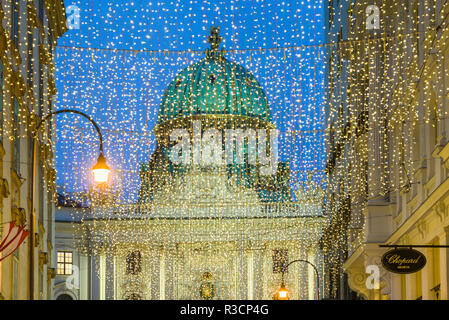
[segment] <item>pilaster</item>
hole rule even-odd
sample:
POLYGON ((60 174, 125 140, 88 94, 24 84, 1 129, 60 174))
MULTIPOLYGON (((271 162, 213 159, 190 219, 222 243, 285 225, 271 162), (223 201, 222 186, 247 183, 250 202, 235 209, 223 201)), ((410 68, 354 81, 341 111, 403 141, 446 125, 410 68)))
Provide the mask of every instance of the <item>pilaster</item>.
POLYGON ((248 293, 247 298, 249 300, 253 300, 254 298, 253 292, 254 290, 254 264, 254 253, 252 249, 253 248, 249 248, 247 256, 247 275, 248 273, 247 280, 247 284, 248 288, 247 289, 248 293))
POLYGON ((113 256, 109 255, 105 257, 105 277, 104 282, 105 280, 105 300, 114 300, 114 260, 113 256))
MULTIPOLYGON (((440 294, 441 300, 449 300, 448 288, 449 274, 449 248, 440 248, 440 294)), ((439 243, 442 245, 449 245, 449 226, 445 226, 442 232, 439 236, 439 243)))
POLYGON ((401 292, 402 288, 401 283, 401 275, 399 274, 393 274, 395 273, 391 274, 391 288, 390 299, 393 300, 401 300, 402 298, 401 292))
POLYGON ((412 274, 406 274, 405 278, 406 280, 406 300, 415 300, 416 298, 416 274, 414 273, 412 274))
POLYGON ((161 300, 165 300, 165 281, 166 277, 165 262, 165 249, 166 248, 162 247, 160 252, 159 275, 159 299, 161 300))
POLYGON ((160 251, 159 249, 156 245, 155 247, 151 249, 150 257, 150 261, 151 283, 151 287, 150 291, 151 297, 152 300, 156 300, 160 299, 160 289, 159 291, 160 283, 160 251))
POLYGON ((427 262, 425 266, 422 270, 421 272, 422 280, 422 299, 425 300, 432 300, 431 289, 432 274, 433 266, 433 262, 432 248, 426 248, 423 253, 426 256, 427 262))
POLYGON ((165 299, 174 299, 175 289, 174 285, 175 283, 175 246, 171 243, 170 243, 165 246, 165 251, 164 249, 165 255, 165 299))

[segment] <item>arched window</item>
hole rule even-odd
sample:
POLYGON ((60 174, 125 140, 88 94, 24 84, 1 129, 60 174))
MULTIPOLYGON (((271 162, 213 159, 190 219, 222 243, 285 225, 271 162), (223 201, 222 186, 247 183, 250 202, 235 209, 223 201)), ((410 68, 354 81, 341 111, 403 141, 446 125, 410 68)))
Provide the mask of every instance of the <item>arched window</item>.
MULTIPOLYGON (((288 249, 280 248, 279 249, 275 249, 274 248, 272 257, 273 261, 273 273, 282 273, 287 265, 288 263, 288 249)), ((286 272, 289 270, 285 270, 286 272)))
POLYGON ((126 298, 126 300, 142 300, 142 298, 139 294, 135 293, 131 293, 133 294, 129 294, 126 298))
POLYGON ((126 261, 127 265, 127 273, 133 275, 135 275, 141 272, 141 254, 139 250, 138 250, 128 253, 126 261))
POLYGON ((60 295, 55 299, 58 300, 74 300, 70 295, 66 294, 62 294, 60 295))
POLYGON ((208 78, 208 79, 210 83, 211 84, 213 85, 215 83, 216 77, 214 74, 210 74, 208 78))

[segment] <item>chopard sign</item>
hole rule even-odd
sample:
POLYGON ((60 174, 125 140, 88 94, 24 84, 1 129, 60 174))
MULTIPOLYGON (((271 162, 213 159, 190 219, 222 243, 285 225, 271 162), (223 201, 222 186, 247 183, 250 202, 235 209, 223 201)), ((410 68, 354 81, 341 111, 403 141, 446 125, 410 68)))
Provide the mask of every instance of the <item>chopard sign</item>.
POLYGON ((420 270, 424 267, 426 263, 426 259, 424 255, 420 252, 416 250, 412 249, 400 248, 402 249, 394 249, 387 252, 382 256, 382 264, 385 269, 392 272, 402 274, 414 273, 420 270))

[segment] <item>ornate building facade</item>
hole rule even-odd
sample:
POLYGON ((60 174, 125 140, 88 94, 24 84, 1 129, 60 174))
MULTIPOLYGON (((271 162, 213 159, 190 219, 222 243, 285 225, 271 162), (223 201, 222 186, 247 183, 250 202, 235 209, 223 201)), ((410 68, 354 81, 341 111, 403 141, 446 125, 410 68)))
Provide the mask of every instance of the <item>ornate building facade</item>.
POLYGON ((448 113, 449 109, 447 93, 448 21, 449 4, 445 1, 349 1, 347 9, 347 41, 339 45, 338 49, 342 54, 342 61, 348 65, 348 79, 344 87, 347 97, 340 108, 333 108, 334 130, 329 126, 329 145, 328 176, 334 181, 341 181, 339 188, 328 188, 329 210, 333 219, 325 237, 327 249, 347 250, 348 255, 341 269, 347 274, 351 288, 367 299, 448 299, 448 275, 449 269, 447 248, 432 248, 420 249, 427 257, 427 264, 420 272, 404 275, 390 273, 381 267, 380 258, 387 249, 379 247, 380 244, 401 245, 448 245, 448 173, 447 169, 448 113), (378 266, 380 273, 380 288, 369 288, 366 281, 369 275, 367 266, 378 266), (371 4, 378 8, 379 28, 367 28, 367 8, 371 4), (337 216, 342 209, 344 214, 337 216), (335 245, 330 244, 333 238, 335 245))
MULTIPOLYGON (((15 221, 17 225, 26 225, 29 231, 33 220, 31 211, 32 179, 31 156, 34 142, 32 136, 33 129, 40 117, 51 111, 53 107, 53 97, 56 92, 54 77, 54 49, 57 39, 67 30, 64 3, 59 0, 12 0, 1 1, 0 10, 0 131, 0 238, 5 236, 10 222, 15 221)), ((35 168, 36 174, 35 219, 35 234, 29 235, 18 249, 0 262, 0 299, 48 299, 51 295, 53 268, 52 257, 54 230, 54 207, 51 200, 54 187, 55 171, 52 165, 51 131, 49 126, 42 130, 38 143, 38 154, 35 168), (35 238, 35 247, 31 248, 30 236, 35 238)))
MULTIPOLYGON (((345 187, 341 172, 336 172, 332 164, 333 158, 329 157, 326 168, 328 179, 327 201, 325 203, 325 211, 328 215, 330 220, 322 239, 322 245, 324 250, 325 266, 327 273, 326 285, 324 294, 325 298, 338 299, 351 299, 355 298, 348 284, 347 276, 342 270, 342 266, 348 255, 347 243, 336 236, 347 232, 347 224, 344 217, 349 216, 348 207, 339 205, 345 203, 345 187), (332 246, 325 245, 332 244, 332 246)), ((335 150, 340 134, 339 130, 348 115, 348 109, 339 114, 332 110, 338 110, 341 105, 345 105, 348 97, 347 88, 349 81, 349 65, 344 56, 337 46, 329 46, 328 52, 329 62, 326 66, 326 126, 329 131, 329 138, 327 142, 327 150, 335 150)), ((348 40, 348 13, 349 1, 328 1, 326 16, 326 43, 339 43, 348 40)), ((343 170, 348 164, 348 160, 342 156, 339 160, 339 167, 343 170)))
MULTIPOLYGON (((89 292, 85 297, 96 299, 271 299, 281 284, 282 267, 294 259, 307 259, 318 267, 319 277, 323 279, 322 260, 318 244, 324 220, 321 213, 322 190, 311 181, 306 188, 296 188, 296 201, 292 200, 289 162, 278 162, 272 155, 275 148, 273 123, 267 97, 257 80, 248 70, 224 57, 224 51, 219 49, 221 39, 217 29, 213 29, 208 39, 211 45, 203 59, 181 71, 169 85, 161 102, 156 127, 157 147, 148 163, 140 167, 141 184, 139 203, 124 208, 92 207, 81 220, 78 236, 81 244, 68 244, 57 240, 57 250, 70 251, 62 248, 85 248, 80 256, 88 256, 80 270, 94 270, 87 277, 89 292), (230 137, 230 133, 245 135, 240 142, 236 136, 230 137), (207 146, 213 151, 204 156, 207 146), (253 154, 257 154, 257 161, 251 161, 253 154), (230 144, 233 151, 225 150, 230 144), (175 162, 178 155, 183 161, 175 162), (200 150, 195 159, 196 147, 200 150)), ((285 279, 292 299, 316 299, 318 281, 312 268, 298 262, 289 268, 285 279)), ((80 292, 67 292, 64 284, 68 277, 57 278, 57 296, 64 294, 74 297, 84 297, 80 292)))

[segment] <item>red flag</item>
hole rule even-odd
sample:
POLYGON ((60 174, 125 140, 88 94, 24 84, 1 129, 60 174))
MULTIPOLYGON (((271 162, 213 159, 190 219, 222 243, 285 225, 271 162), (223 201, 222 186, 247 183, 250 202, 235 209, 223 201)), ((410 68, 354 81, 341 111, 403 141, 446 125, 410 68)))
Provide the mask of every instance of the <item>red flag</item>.
POLYGON ((14 222, 11 222, 9 226, 9 230, 6 236, 0 244, 0 262, 14 252, 21 244, 29 233, 29 231, 25 230, 25 225, 21 226, 16 226, 14 222))

